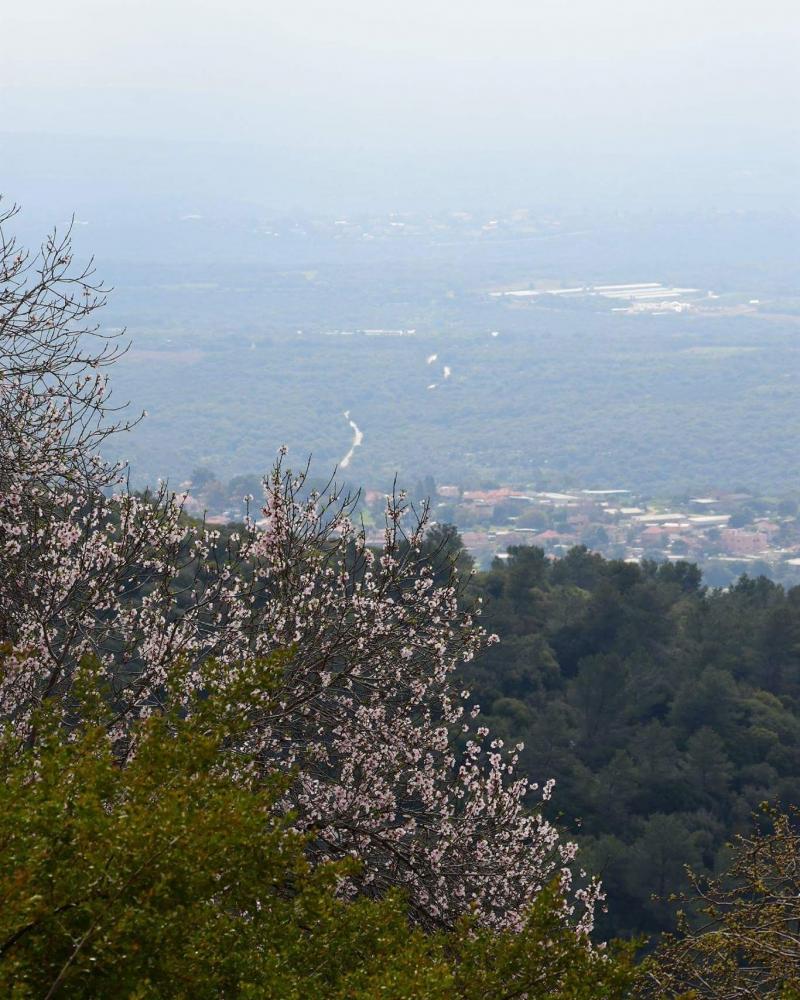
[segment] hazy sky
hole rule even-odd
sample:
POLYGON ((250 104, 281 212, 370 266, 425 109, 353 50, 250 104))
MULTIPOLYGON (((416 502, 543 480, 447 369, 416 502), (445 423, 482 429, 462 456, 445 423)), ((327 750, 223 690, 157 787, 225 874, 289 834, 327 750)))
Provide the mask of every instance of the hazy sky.
MULTIPOLYGON (((275 183, 295 182, 294 198, 329 186, 331 196, 352 196, 361 183, 377 194, 426 189, 432 199, 454 190, 473 197, 496 182, 498 195, 553 183, 601 198, 604 184, 622 175, 631 186, 713 189, 714 176, 724 189, 779 187, 781 198, 791 199, 800 158, 800 8, 794 0, 483 0, 281 0, 3 0, 0 72, 1 131, 175 142, 199 141, 238 148, 233 161, 211 157, 204 186, 234 161, 243 181, 241 158, 275 166, 275 183)), ((14 180, 19 165, 6 141, 3 158, 14 180)))

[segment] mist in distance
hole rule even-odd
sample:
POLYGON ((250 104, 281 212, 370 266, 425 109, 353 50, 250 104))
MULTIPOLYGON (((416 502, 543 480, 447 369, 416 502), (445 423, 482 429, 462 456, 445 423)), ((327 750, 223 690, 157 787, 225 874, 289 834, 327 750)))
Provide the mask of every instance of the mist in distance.
POLYGON ((42 208, 73 206, 79 211, 172 200, 327 211, 537 207, 604 207, 624 210, 791 209, 797 206, 800 139, 795 111, 799 88, 800 17, 788 0, 764 2, 566 2, 364 2, 278 4, 236 0, 232 4, 86 0, 65 4, 43 0, 4 11, 4 57, 0 66, 2 187, 13 196, 42 208))

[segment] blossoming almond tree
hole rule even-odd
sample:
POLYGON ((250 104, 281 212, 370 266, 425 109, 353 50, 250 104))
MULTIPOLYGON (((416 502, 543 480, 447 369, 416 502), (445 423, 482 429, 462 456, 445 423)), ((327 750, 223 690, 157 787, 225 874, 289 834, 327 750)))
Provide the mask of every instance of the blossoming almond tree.
MULTIPOLYGON (((597 885, 573 886, 574 845, 561 842, 555 827, 523 806, 532 791, 549 798, 551 783, 539 789, 516 771, 519 747, 506 748, 478 723, 479 710, 457 686, 457 667, 497 637, 485 635, 477 620, 480 609, 464 610, 456 572, 440 585, 421 551, 428 511, 417 516, 401 492, 388 497, 383 546, 375 552, 354 520, 357 501, 330 484, 321 496, 306 489, 306 474, 287 471, 283 452, 264 483, 263 516, 224 536, 184 517, 180 499, 163 489, 142 497, 120 488, 119 472, 99 459, 94 448, 107 432, 105 379, 96 376, 96 357, 81 352, 80 314, 18 309, 28 290, 13 263, 0 293, 0 342, 4 465, 0 477, 0 636, 12 650, 0 682, 0 714, 13 721, 21 739, 35 740, 30 711, 45 698, 56 699, 69 723, 75 679, 92 670, 114 709, 112 733, 126 753, 135 752, 126 738, 129 720, 157 710, 166 684, 179 672, 188 694, 203 688, 205 668, 213 663, 233 680, 279 651, 289 651, 288 665, 277 680, 267 673, 240 710, 249 722, 241 749, 264 769, 294 775, 283 802, 321 860, 352 856, 361 860, 360 874, 342 882, 342 893, 380 893, 396 885, 406 890, 412 915, 425 926, 449 925, 472 909, 486 926, 521 927, 529 903, 554 879, 560 884, 564 918, 586 937, 600 892, 597 885), (63 332, 55 343, 47 334, 50 326, 63 332), (117 476, 117 493, 105 491, 117 476)), ((34 279, 51 290, 69 274, 56 269, 34 279)), ((68 241, 59 258, 69 260, 68 241)))

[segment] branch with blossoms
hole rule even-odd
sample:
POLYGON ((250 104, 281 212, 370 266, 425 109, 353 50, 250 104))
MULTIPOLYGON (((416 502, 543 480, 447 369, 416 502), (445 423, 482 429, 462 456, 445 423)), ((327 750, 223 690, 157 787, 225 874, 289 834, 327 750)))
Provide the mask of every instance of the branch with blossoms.
POLYGON ((37 477, 42 485, 77 483, 84 489, 107 485, 119 478, 121 468, 101 461, 98 449, 108 437, 137 423, 120 415, 123 408, 112 404, 107 371, 128 350, 119 332, 104 333, 93 318, 105 303, 108 289, 96 279, 92 260, 84 265, 76 265, 71 230, 49 232, 35 253, 20 246, 9 228, 19 211, 14 205, 4 209, 0 203, 0 443, 0 483, 4 483, 14 471, 35 457, 35 468, 29 468, 30 479, 37 477))

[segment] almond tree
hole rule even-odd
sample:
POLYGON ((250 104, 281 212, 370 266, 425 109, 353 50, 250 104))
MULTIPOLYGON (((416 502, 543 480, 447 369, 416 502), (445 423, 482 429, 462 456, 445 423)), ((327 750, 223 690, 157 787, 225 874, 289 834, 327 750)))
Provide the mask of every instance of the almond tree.
POLYGON ((84 353, 83 340, 97 333, 80 325, 99 302, 86 293, 86 271, 78 271, 77 286, 90 301, 83 312, 60 289, 71 286, 70 255, 55 238, 47 244, 29 296, 18 265, 6 266, 0 312, 4 461, 0 478, 0 634, 10 649, 0 681, 0 712, 30 745, 37 737, 32 712, 45 698, 57 703, 68 726, 75 710, 73 686, 88 675, 106 692, 114 713, 110 728, 123 759, 137 750, 128 735, 131 721, 159 710, 166 685, 180 675, 189 706, 209 667, 227 672, 233 691, 241 674, 288 652, 288 665, 276 678, 268 668, 239 710, 248 722, 244 736, 228 748, 264 770, 292 775, 283 803, 321 861, 356 856, 361 872, 341 881, 342 894, 380 894, 397 885, 406 891, 412 914, 424 926, 449 926, 472 910, 487 927, 522 927, 527 909, 549 883, 558 882, 562 918, 586 938, 600 893, 596 883, 573 887, 574 844, 562 843, 555 828, 523 805, 532 792, 547 800, 553 783, 539 787, 517 772, 519 747, 506 748, 478 723, 479 709, 457 685, 457 667, 493 640, 478 624, 479 608, 463 610, 458 575, 436 584, 434 567, 420 555, 428 511, 416 515, 401 492, 388 497, 383 545, 375 552, 354 520, 357 499, 330 485, 322 495, 306 490, 306 473, 292 474, 282 453, 265 481, 262 514, 226 536, 184 518, 181 499, 163 489, 142 497, 120 488, 119 471, 102 461, 95 448, 117 425, 107 423, 107 384, 97 371, 113 356, 84 353))

